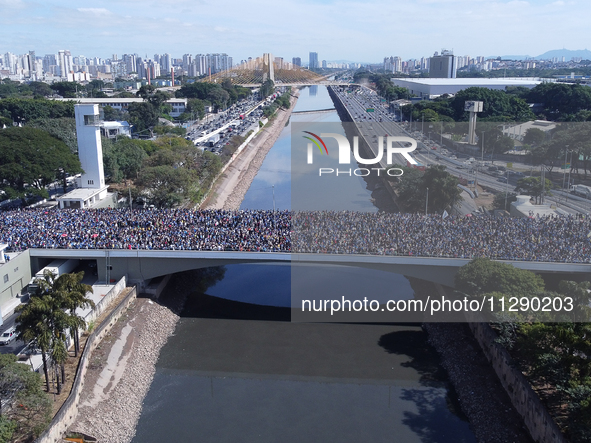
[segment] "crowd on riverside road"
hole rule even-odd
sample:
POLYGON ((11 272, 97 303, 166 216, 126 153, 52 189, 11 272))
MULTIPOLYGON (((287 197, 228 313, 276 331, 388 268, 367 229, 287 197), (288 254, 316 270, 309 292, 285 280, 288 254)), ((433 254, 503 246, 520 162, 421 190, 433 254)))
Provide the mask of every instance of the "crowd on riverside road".
POLYGON ((0 212, 0 243, 7 243, 9 253, 33 248, 191 250, 358 254, 473 258, 480 257, 514 260, 591 263, 591 226, 589 218, 571 216, 524 218, 494 217, 485 216, 461 217, 434 215, 320 211, 312 212, 301 212, 258 210, 203 210, 169 209, 134 210, 125 209, 75 210, 51 210, 36 209, 0 212))

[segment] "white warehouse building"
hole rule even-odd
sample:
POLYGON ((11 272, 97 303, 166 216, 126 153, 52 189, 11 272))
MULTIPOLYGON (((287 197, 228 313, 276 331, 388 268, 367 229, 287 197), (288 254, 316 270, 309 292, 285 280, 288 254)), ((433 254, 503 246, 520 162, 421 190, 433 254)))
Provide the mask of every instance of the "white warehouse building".
POLYGON ((552 80, 546 79, 516 78, 391 78, 394 85, 408 89, 411 94, 424 99, 429 99, 438 97, 445 94, 453 95, 462 90, 472 87, 479 87, 498 90, 505 90, 510 86, 519 86, 526 87, 531 89, 541 83, 552 80))

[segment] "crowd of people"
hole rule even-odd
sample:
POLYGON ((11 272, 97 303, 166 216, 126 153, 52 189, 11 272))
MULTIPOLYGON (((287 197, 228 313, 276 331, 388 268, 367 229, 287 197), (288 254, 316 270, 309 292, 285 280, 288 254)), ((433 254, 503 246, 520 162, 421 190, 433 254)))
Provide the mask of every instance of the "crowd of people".
POLYGON ((299 252, 386 255, 402 255, 424 257, 450 257, 467 258, 486 257, 496 259, 566 262, 591 262, 591 226, 588 219, 573 216, 559 217, 516 218, 484 216, 458 217, 434 215, 346 212, 295 212, 292 221, 292 250, 299 252))
POLYGON ((32 209, 0 213, 0 243, 8 244, 7 251, 12 252, 36 248, 188 250, 398 255, 425 257, 455 257, 464 258, 487 257, 497 259, 591 263, 591 224, 589 219, 572 216, 523 218, 491 217, 487 216, 459 217, 433 215, 322 211, 302 212, 255 210, 226 211, 220 210, 157 209, 147 210, 111 209, 93 210, 54 210, 32 209))
POLYGON ((31 248, 178 250, 241 251, 277 252, 290 250, 290 213, 286 211, 263 211, 247 210, 241 211, 166 209, 136 210, 124 209, 107 209, 89 210, 79 209, 49 210, 35 209, 0 213, 0 243, 8 243, 8 251, 21 251, 31 248))

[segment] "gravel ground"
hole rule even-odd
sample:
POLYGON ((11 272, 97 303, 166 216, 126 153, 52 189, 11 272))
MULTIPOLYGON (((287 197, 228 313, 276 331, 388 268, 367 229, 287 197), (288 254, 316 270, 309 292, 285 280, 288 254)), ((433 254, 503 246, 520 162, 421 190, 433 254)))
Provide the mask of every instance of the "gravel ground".
POLYGON ((485 443, 528 443, 532 441, 519 416, 511 404, 509 398, 500 383, 493 369, 489 364, 466 324, 456 323, 425 323, 424 326, 429 335, 429 341, 441 356, 442 365, 446 370, 459 398, 462 410, 469 420, 478 442, 485 443))
POLYGON ((179 317, 168 308, 155 303, 148 299, 137 299, 93 353, 80 401, 78 417, 69 430, 80 432, 95 437, 102 442, 117 443, 130 442, 135 434, 135 428, 140 416, 143 400, 148 391, 155 373, 155 366, 161 349, 174 331, 179 317))

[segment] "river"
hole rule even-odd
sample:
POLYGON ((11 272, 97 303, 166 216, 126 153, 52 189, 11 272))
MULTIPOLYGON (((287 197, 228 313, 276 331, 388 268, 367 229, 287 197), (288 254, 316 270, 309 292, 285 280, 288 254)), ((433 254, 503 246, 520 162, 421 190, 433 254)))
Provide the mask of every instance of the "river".
MULTIPOLYGON (((216 442, 475 442, 467 421, 458 412, 455 396, 439 366, 437 354, 428 344, 426 335, 419 325, 295 323, 290 321, 290 299, 294 284, 306 286, 307 281, 295 281, 289 265, 233 265, 195 272, 183 278, 199 278, 202 284, 191 287, 175 333, 161 351, 154 379, 144 403, 134 442, 145 443, 171 441, 216 442)), ((291 207, 290 128, 291 122, 339 122, 335 111, 315 114, 294 115, 271 150, 245 197, 241 208, 266 209, 287 209, 291 207)), ((404 276, 384 272, 335 267, 317 267, 307 272, 327 286, 337 284, 351 293, 406 298, 414 296, 411 285, 404 276)), ((394 210, 373 185, 360 178, 348 181, 344 194, 349 196, 349 205, 360 211, 394 210)), ((333 104, 324 86, 302 89, 295 111, 331 108, 333 104)))

